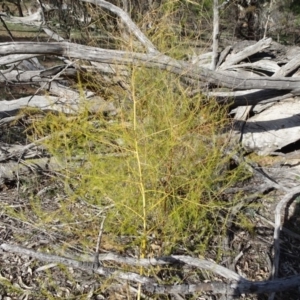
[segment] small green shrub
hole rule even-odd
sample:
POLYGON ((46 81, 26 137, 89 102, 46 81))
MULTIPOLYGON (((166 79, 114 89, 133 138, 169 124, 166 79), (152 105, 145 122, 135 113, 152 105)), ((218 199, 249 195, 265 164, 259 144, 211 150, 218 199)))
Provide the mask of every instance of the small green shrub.
POLYGON ((190 235, 196 235, 193 249, 200 253, 204 252, 211 237, 217 233, 221 235, 227 230, 220 217, 220 212, 224 213, 233 205, 235 200, 228 201, 222 197, 223 192, 237 181, 245 178, 246 174, 241 166, 231 170, 229 166, 230 157, 224 155, 224 150, 228 145, 225 138, 220 137, 221 132, 228 123, 225 108, 200 95, 190 100, 176 77, 165 72, 143 69, 133 69, 131 83, 131 108, 120 107, 120 113, 115 117, 106 117, 102 115, 89 115, 86 110, 76 117, 72 116, 49 114, 42 120, 34 124, 34 136, 49 136, 45 143, 48 150, 59 159, 64 169, 62 173, 68 196, 60 205, 55 214, 67 228, 78 236, 77 243, 90 249, 94 247, 99 223, 99 212, 104 211, 107 216, 105 232, 116 238, 123 236, 130 236, 131 245, 139 245, 142 257, 148 254, 148 238, 154 235, 164 246, 162 251, 167 253, 175 250, 179 244, 190 248, 190 235), (82 200, 87 208, 77 204, 82 200))

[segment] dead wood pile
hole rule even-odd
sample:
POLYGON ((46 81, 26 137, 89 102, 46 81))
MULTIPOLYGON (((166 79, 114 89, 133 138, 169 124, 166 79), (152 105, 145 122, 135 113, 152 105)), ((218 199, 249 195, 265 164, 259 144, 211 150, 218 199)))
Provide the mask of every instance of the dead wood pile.
MULTIPOLYGON (((241 42, 225 49, 221 52, 216 71, 210 70, 211 58, 211 53, 200 55, 190 61, 179 61, 162 54, 150 47, 148 53, 130 53, 123 51, 96 48, 67 42, 54 42, 44 43, 22 42, 0 43, 0 62, 3 69, 0 80, 1 84, 10 86, 24 84, 37 86, 36 92, 31 95, 10 101, 2 100, 0 108, 1 123, 10 122, 22 108, 33 107, 48 111, 59 111, 67 113, 76 113, 79 107, 80 95, 78 91, 66 86, 66 78, 76 78, 77 72, 96 72, 104 75, 114 75, 114 81, 122 81, 126 75, 126 65, 146 66, 152 68, 158 68, 172 72, 181 76, 185 83, 190 85, 193 89, 192 93, 204 93, 209 97, 214 97, 221 103, 232 103, 236 134, 241 135, 241 143, 248 152, 254 151, 261 155, 267 155, 299 140, 299 104, 297 100, 300 92, 300 81, 297 77, 300 63, 300 47, 287 48, 268 39, 257 42, 241 42), (42 55, 48 55, 55 56, 62 61, 59 65, 46 69, 37 58, 42 55), (81 61, 90 61, 91 66, 81 61), (47 96, 43 95, 46 90, 47 96)), ((116 109, 113 103, 109 103, 89 91, 85 91, 85 95, 93 110, 116 113, 116 109)))
MULTIPOLYGON (((231 102, 235 109, 231 111, 236 121, 236 130, 242 134, 242 143, 247 151, 254 151, 261 155, 267 155, 297 141, 299 128, 297 97, 300 89, 300 81, 297 77, 299 68, 300 48, 296 47, 285 47, 274 42, 270 39, 263 39, 256 43, 251 41, 243 41, 227 47, 221 52, 217 61, 216 70, 211 70, 212 53, 206 53, 192 58, 188 61, 179 61, 160 53, 131 20, 125 12, 118 8, 113 8, 132 33, 147 52, 133 52, 96 48, 67 42, 47 28, 43 29, 51 38, 60 41, 46 43, 22 42, 0 43, 0 63, 2 67, 0 82, 6 85, 35 84, 38 88, 34 94, 12 101, 2 101, 0 111, 1 118, 11 117, 17 114, 21 107, 37 107, 43 110, 55 110, 70 113, 74 112, 78 109, 79 93, 66 86, 66 78, 76 78, 77 72, 95 72, 111 76, 119 76, 116 80, 122 81, 121 76, 128 74, 125 66, 131 65, 162 69, 180 75, 184 82, 194 89, 192 93, 205 93, 210 97, 216 97, 220 103, 231 102), (55 57, 61 61, 59 65, 49 68, 42 65, 38 57, 44 55, 55 57), (43 91, 47 91, 48 97, 43 96, 43 91)), ((98 97, 94 98, 92 92, 86 90, 86 100, 93 102, 93 109, 113 112, 115 108, 112 103, 108 103, 98 97)), ((113 6, 102 1, 94 2, 111 10, 113 6)), ((24 19, 24 24, 31 24, 32 20, 24 19)), ((13 18, 4 18, 8 23, 13 18)), ((21 23, 22 18, 16 20, 21 23)))

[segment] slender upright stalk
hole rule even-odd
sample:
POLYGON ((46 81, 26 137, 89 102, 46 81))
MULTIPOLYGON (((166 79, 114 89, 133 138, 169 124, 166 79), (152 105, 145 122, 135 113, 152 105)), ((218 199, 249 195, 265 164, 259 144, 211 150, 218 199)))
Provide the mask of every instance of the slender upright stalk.
POLYGON ((270 3, 269 8, 267 14, 267 19, 265 25, 264 34, 263 38, 266 39, 268 28, 269 23, 270 19, 270 17, 272 9, 273 4, 273 0, 271 0, 270 3))
POLYGON ((218 0, 214 0, 213 7, 213 47, 212 62, 211 69, 215 71, 216 67, 218 59, 218 55, 219 39, 219 15, 218 0))
MULTIPOLYGON (((143 235, 140 248, 140 257, 141 259, 145 258, 146 255, 147 239, 146 235, 147 231, 147 219, 146 200, 146 196, 143 178, 142 169, 139 151, 139 148, 137 132, 137 102, 135 90, 134 74, 133 70, 132 76, 131 87, 131 91, 133 103, 133 115, 134 113, 133 120, 134 137, 135 149, 135 154, 137 162, 138 169, 139 183, 139 187, 141 195, 142 201, 142 209, 143 231, 143 235)), ((138 290, 137 299, 139 300, 141 297, 141 286, 139 283, 138 290)), ((143 272, 143 268, 141 265, 140 270, 140 274, 144 273, 143 272)))

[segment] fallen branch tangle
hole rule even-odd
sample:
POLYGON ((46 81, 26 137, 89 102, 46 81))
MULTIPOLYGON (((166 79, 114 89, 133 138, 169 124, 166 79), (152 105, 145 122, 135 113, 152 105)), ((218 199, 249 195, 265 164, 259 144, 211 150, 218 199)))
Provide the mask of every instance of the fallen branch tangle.
POLYGON ((3 243, 0 247, 2 250, 21 255, 26 255, 45 262, 60 264, 87 271, 91 271, 103 276, 109 276, 142 284, 144 290, 152 293, 163 294, 171 294, 175 293, 184 294, 190 294, 198 292, 212 292, 218 294, 224 294, 228 296, 237 296, 244 293, 257 294, 284 291, 295 287, 300 284, 300 275, 283 278, 270 281, 264 281, 252 282, 234 272, 215 263, 203 259, 199 259, 186 256, 175 255, 171 256, 147 259, 137 259, 119 256, 112 253, 98 255, 100 261, 114 261, 118 263, 125 263, 129 265, 147 267, 169 265, 184 265, 195 268, 204 269, 223 277, 231 282, 229 284, 217 282, 190 284, 167 285, 159 284, 156 280, 130 272, 124 272, 119 269, 102 267, 98 267, 92 262, 93 258, 89 261, 80 261, 60 256, 52 255, 35 251, 17 246, 3 243))
MULTIPOLYGON (((234 72, 232 73, 224 71, 213 71, 209 69, 196 66, 187 62, 175 60, 168 56, 161 54, 128 53, 127 51, 110 50, 92 47, 66 42, 39 43, 31 42, 19 42, 15 43, 0 43, 0 55, 17 54, 55 55, 59 56, 63 56, 67 58, 80 59, 112 64, 120 64, 151 67, 159 68, 183 76, 213 84, 217 86, 223 86, 232 89, 248 90, 249 89, 268 89, 294 91, 300 90, 300 79, 296 78, 277 77, 273 78, 266 77, 246 78, 241 78, 240 74, 234 72)), ((270 43, 271 39, 265 40, 270 43)), ((244 60, 243 56, 239 59, 244 60)), ((34 74, 33 78, 38 75, 34 74)))

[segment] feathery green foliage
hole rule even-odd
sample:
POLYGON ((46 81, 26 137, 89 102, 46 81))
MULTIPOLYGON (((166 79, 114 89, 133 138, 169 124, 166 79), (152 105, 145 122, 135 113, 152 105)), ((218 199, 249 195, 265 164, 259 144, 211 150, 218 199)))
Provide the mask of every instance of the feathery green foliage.
POLYGON ((217 233, 225 232, 226 228, 220 224, 219 213, 230 208, 234 203, 222 200, 222 192, 246 175, 241 168, 231 170, 228 166, 230 158, 224 155, 224 149, 228 146, 225 138, 217 137, 227 123, 225 108, 214 102, 209 102, 201 95, 190 99, 180 85, 176 77, 165 72, 143 69, 133 69, 131 83, 131 108, 121 106, 119 114, 115 117, 106 117, 102 115, 89 115, 86 110, 76 117, 49 114, 35 126, 35 133, 39 136, 51 135, 45 142, 49 151, 58 158, 65 169, 63 173, 64 183, 69 194, 60 207, 59 211, 52 212, 65 223, 90 222, 95 225, 81 229, 82 238, 78 241, 88 247, 94 247, 85 236, 96 236, 98 217, 91 215, 87 217, 84 211, 71 209, 80 200, 101 210, 105 210, 107 216, 105 231, 116 237, 127 235, 133 237, 132 242, 143 247, 142 252, 147 253, 147 238, 154 234, 164 243, 166 252, 172 251, 177 243, 188 243, 191 234, 197 234, 198 252, 203 252, 210 239, 216 232, 216 228, 222 229, 217 233), (93 231, 84 234, 85 230, 93 231))

